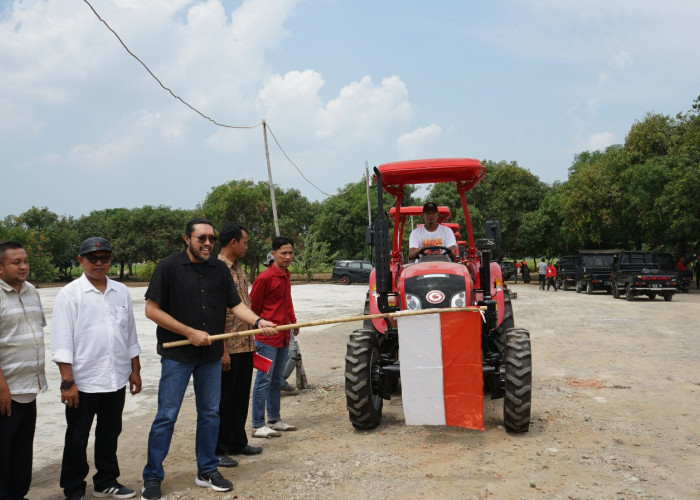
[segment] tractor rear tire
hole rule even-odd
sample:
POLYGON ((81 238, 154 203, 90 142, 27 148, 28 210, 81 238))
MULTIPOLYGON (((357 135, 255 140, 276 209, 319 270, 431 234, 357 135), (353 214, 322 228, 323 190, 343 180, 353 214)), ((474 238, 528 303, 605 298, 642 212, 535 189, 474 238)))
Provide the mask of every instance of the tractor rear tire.
POLYGON ((377 389, 378 388, 377 371, 379 367, 378 363, 380 358, 379 343, 375 332, 368 330, 357 330, 351 335, 347 345, 345 376, 345 384, 346 402, 350 421, 355 428, 364 430, 374 428, 379 424, 382 414, 383 400, 377 389))
POLYGON ((505 364, 504 426, 507 432, 527 432, 529 428, 531 408, 532 378, 532 372, 530 338, 528 330, 520 328, 514 328, 507 331, 506 349, 504 354, 505 364))

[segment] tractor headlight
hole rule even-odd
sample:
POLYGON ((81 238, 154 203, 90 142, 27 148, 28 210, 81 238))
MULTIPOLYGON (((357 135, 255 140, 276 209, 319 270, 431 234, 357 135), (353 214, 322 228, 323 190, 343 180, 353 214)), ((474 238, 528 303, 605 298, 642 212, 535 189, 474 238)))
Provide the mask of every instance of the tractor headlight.
POLYGON ((451 297, 450 303, 450 307, 465 307, 466 305, 466 293, 464 292, 459 292, 451 297))
POLYGON ((422 306, 420 301, 418 297, 412 294, 406 294, 406 306, 407 310, 413 310, 413 311, 422 309, 422 306))

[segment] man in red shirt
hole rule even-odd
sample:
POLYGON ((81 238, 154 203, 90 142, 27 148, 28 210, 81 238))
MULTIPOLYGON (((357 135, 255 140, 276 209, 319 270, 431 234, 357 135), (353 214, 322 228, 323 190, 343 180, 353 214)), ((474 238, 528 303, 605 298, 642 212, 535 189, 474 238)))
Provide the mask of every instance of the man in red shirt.
MULTIPOLYGON (((253 388, 252 411, 253 437, 263 438, 280 437, 280 431, 295 431, 296 427, 282 421, 280 414, 280 389, 284 384, 284 372, 288 357, 290 330, 285 330, 270 336, 256 335, 255 340, 256 351, 261 355, 272 360, 272 365, 268 374, 258 370, 253 388), (267 408, 267 426, 265 422, 265 412, 267 408)), ((294 245, 292 240, 286 237, 277 236, 273 241, 272 250, 274 261, 267 270, 261 273, 254 282, 250 294, 252 310, 265 319, 279 325, 293 324, 297 322, 292 301, 289 267, 294 258, 294 245)))
POLYGON ((549 291, 550 286, 553 286, 555 292, 557 291, 556 278, 556 267, 553 265, 551 259, 547 265, 545 274, 547 282, 547 291, 549 291))

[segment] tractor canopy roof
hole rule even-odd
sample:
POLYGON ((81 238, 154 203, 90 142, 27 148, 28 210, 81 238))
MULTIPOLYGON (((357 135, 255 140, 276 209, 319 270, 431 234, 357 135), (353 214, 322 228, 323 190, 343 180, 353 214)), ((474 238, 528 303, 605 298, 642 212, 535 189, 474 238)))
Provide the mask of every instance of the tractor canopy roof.
POLYGON ((407 184, 442 183, 456 183, 458 192, 470 191, 484 176, 487 169, 477 159, 461 158, 449 158, 445 159, 431 159, 406 161, 383 164, 378 167, 382 177, 383 188, 392 195, 397 196, 403 192, 403 186, 407 184))

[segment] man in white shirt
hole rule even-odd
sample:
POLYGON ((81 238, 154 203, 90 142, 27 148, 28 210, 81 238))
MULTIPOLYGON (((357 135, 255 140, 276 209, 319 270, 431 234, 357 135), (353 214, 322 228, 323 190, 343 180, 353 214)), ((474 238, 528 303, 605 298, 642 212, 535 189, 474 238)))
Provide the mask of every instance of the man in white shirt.
POLYGON ((547 264, 545 263, 545 259, 546 258, 542 257, 540 262, 537 265, 538 272, 539 286, 540 290, 544 290, 545 288, 545 279, 547 264))
POLYGON ((120 484, 117 480, 120 474, 116 453, 118 437, 122 428, 122 414, 125 398, 125 386, 129 383, 131 395, 141 391, 139 348, 131 299, 127 287, 107 278, 112 256, 110 242, 104 238, 94 237, 82 241, 77 259, 84 271, 82 276, 64 287, 56 296, 51 331, 52 360, 57 363, 61 374, 61 400, 66 406, 66 430, 60 482, 67 499, 82 499, 85 494, 85 479, 89 471, 86 450, 93 419, 97 417, 95 432, 95 465, 97 472, 93 477, 94 497, 130 498, 136 495, 134 490, 120 484))
POLYGON ((450 257, 454 259, 457 252, 457 244, 456 239, 452 230, 438 223, 438 206, 433 202, 428 202, 424 205, 422 214, 425 225, 418 227, 411 232, 409 239, 409 260, 418 259, 421 248, 439 246, 448 248, 450 257))

